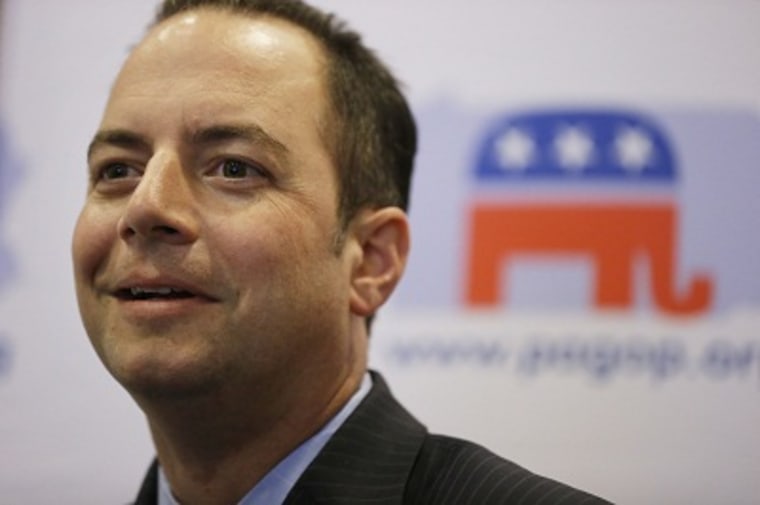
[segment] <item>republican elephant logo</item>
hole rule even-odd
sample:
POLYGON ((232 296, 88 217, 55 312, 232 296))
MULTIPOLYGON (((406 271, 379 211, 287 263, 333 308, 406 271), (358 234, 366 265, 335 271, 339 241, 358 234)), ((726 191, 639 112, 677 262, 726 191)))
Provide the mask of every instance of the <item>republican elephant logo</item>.
POLYGON ((715 283, 706 273, 694 273, 683 283, 678 278, 679 214, 674 195, 678 174, 675 155, 662 128, 642 115, 624 111, 592 111, 574 110, 521 114, 504 118, 489 131, 480 147, 475 172, 477 184, 488 189, 483 197, 477 198, 469 212, 469 245, 465 298, 469 306, 491 306, 509 303, 501 289, 515 258, 530 256, 549 258, 582 257, 592 265, 594 305, 598 308, 632 308, 636 291, 635 260, 643 258, 648 269, 649 294, 653 306, 666 314, 698 314, 710 309, 715 283))

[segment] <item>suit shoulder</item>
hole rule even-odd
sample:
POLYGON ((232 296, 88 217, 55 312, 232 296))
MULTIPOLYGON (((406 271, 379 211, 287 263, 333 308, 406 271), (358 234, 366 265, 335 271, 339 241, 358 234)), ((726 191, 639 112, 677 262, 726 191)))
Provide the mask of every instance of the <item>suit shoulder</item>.
POLYGON ((609 503, 601 499, 556 481, 543 477, 497 455, 479 445, 455 438, 437 435, 428 435, 420 451, 407 486, 404 503, 419 505, 512 505, 592 505, 609 503))

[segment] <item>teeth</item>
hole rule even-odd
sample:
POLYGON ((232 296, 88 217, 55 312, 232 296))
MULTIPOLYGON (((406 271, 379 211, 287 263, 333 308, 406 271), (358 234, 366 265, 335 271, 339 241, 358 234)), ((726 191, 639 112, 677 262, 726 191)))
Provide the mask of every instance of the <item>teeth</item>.
POLYGON ((148 288, 138 287, 133 287, 129 289, 133 296, 156 295, 165 296, 169 295, 173 293, 179 293, 183 291, 175 288, 167 287, 148 288))

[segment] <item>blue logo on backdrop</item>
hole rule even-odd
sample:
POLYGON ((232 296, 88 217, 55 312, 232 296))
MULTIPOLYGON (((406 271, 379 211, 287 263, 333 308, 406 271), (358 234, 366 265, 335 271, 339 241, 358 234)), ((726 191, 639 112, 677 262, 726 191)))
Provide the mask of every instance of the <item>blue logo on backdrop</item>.
POLYGON ((12 360, 12 349, 10 343, 6 340, 2 334, 0 334, 0 378, 2 378, 10 372, 12 360))
POLYGON ((484 182, 528 180, 533 181, 543 179, 568 181, 573 176, 586 180, 635 181, 660 181, 671 182, 675 177, 675 162, 668 140, 660 127, 642 115, 626 111, 570 110, 566 111, 545 111, 505 116, 493 127, 483 142, 476 169, 476 176, 484 182))
MULTIPOLYGON (((4 220, 12 187, 19 177, 19 171, 12 155, 7 137, 4 135, 4 131, 0 127, 0 292, 4 291, 8 286, 11 280, 13 272, 13 264, 9 249, 4 237, 4 220)), ((10 370, 12 361, 12 348, 8 339, 3 334, 2 328, 0 328, 0 378, 8 374, 10 370)))
POLYGON ((18 173, 11 154, 9 143, 1 126, 0 128, 0 291, 4 290, 7 286, 11 278, 12 270, 12 262, 9 249, 4 238, 4 220, 7 209, 7 205, 13 184, 18 178, 18 173))

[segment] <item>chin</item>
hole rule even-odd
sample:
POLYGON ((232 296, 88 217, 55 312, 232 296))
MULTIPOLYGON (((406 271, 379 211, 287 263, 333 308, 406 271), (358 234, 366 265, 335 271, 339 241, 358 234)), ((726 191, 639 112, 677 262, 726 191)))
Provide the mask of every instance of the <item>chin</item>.
POLYGON ((106 366, 115 379, 134 397, 145 399, 194 398, 210 395, 219 388, 223 381, 220 373, 208 364, 196 359, 184 359, 176 354, 165 356, 171 352, 150 352, 144 350, 127 356, 123 355, 106 361, 106 366))

